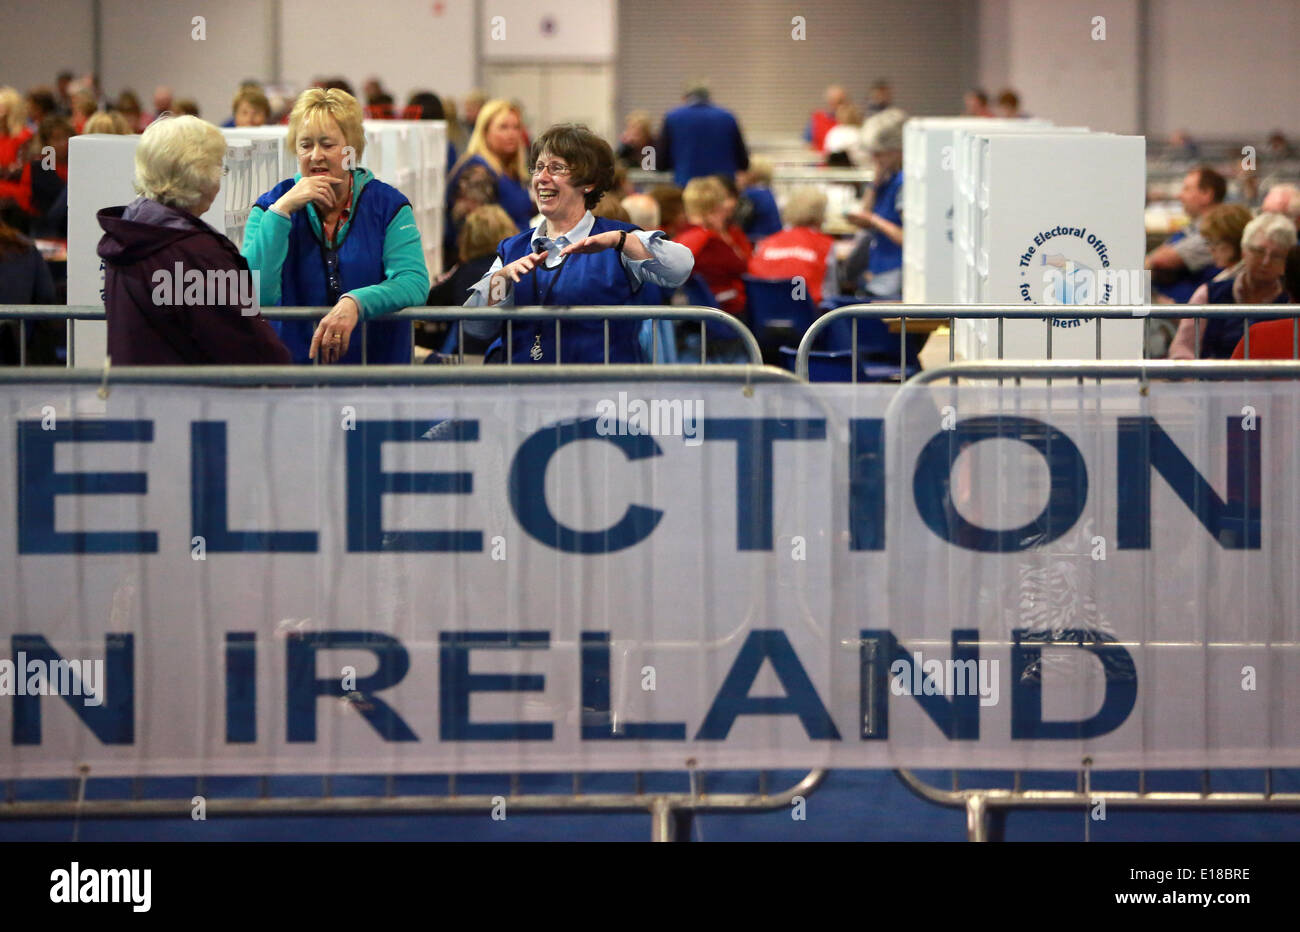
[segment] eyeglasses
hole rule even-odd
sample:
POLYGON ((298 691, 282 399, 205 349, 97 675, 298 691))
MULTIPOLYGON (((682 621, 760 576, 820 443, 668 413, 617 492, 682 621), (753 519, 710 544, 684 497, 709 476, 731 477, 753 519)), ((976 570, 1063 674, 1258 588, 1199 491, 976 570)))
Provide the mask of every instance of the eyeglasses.
POLYGON ((1280 251, 1270 250, 1260 246, 1252 245, 1246 247, 1246 250, 1256 256, 1263 257, 1266 262, 1281 262, 1285 261, 1287 255, 1286 251, 1280 251))
POLYGON ((557 162, 545 163, 539 162, 532 167, 531 174, 536 175, 540 174, 544 171, 555 177, 560 177, 567 176, 572 173, 572 168, 561 163, 557 162))

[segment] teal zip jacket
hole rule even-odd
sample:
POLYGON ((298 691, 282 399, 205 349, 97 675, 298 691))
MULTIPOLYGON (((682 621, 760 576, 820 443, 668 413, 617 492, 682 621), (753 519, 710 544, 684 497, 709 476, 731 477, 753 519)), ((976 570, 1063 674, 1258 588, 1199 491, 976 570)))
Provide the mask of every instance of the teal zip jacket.
MULTIPOLYGON (((284 181, 258 199, 248 218, 242 251, 251 268, 261 271, 260 295, 263 306, 332 306, 346 294, 356 299, 367 327, 367 361, 373 363, 409 363, 411 359, 410 324, 402 321, 375 321, 394 311, 426 303, 429 284, 422 243, 411 206, 400 192, 375 178, 368 169, 353 169, 353 195, 349 217, 341 226, 334 249, 327 248, 317 208, 310 204, 287 219, 269 208, 302 177, 298 175, 284 181)), ((276 329, 298 363, 305 363, 315 325, 312 321, 279 321, 276 329)), ((342 363, 360 364, 362 339, 359 331, 354 334, 342 363)))

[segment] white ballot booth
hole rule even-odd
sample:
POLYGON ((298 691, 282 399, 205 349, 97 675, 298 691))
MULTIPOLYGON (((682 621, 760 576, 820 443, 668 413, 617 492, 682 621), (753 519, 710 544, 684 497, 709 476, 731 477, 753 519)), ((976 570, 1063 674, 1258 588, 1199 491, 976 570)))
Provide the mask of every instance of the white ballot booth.
MULTIPOLYGON (((1038 306, 1144 304, 1147 298, 1144 264, 1145 138, 1063 129, 1046 132, 990 133, 958 132, 959 174, 955 214, 959 221, 954 238, 954 276, 958 303, 1038 306)), ((1104 321, 1099 335, 1094 319, 1052 319, 1050 328, 1036 320, 1005 320, 1001 331, 1001 356, 1013 359, 1047 358, 1052 357, 1079 359, 1131 359, 1142 357, 1142 319, 1104 321)), ((996 358, 999 352, 997 319, 956 321, 954 355, 966 359, 996 358)))
POLYGON ((1000 119, 973 117, 919 117, 908 120, 904 127, 903 160, 904 183, 903 188, 903 302, 907 304, 952 304, 957 300, 954 280, 954 211, 957 171, 956 132, 961 129, 986 131, 1001 130, 1013 131, 1021 127, 1048 128, 1051 121, 1000 119))
MULTIPOLYGON (((85 135, 73 137, 69 142, 68 305, 103 305, 104 271, 96 250, 102 233, 95 214, 105 207, 125 205, 134 199, 134 155, 141 136, 85 135)), ((430 280, 440 275, 446 160, 446 127, 443 121, 365 121, 366 150, 359 162, 383 181, 399 189, 410 201, 422 239, 430 280)), ((297 161, 287 147, 287 125, 222 129, 227 138, 226 171, 218 198, 201 218, 241 247, 250 208, 263 193, 297 172, 297 161)), ((102 367, 106 353, 106 325, 95 320, 69 323, 69 366, 102 367)))

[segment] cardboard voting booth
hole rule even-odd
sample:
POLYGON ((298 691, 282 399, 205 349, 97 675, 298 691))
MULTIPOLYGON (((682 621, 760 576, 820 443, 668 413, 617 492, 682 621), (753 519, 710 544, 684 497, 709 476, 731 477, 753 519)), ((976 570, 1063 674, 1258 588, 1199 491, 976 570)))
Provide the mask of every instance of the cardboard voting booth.
MULTIPOLYGON (((1144 137, 1078 132, 972 134, 968 153, 970 190, 959 207, 970 215, 969 240, 959 251, 956 270, 967 275, 969 304, 1005 304, 1043 307, 1142 304, 1147 300, 1144 264, 1145 141, 1144 137)), ((1106 320, 1099 333, 1093 319, 1051 319, 1050 326, 1039 321, 1005 320, 1002 335, 1002 356, 1015 359, 1042 358, 1051 357, 1078 359, 1141 359, 1143 328, 1140 316, 1130 320, 1106 320)), ((997 320, 958 321, 954 350, 964 359, 982 359, 998 357, 997 320)))
POLYGON ((1050 120, 1009 120, 972 117, 921 117, 908 120, 904 128, 903 166, 904 178, 903 303, 950 305, 956 301, 954 279, 954 207, 956 200, 957 158, 955 143, 957 130, 1014 130, 1020 127, 1051 127, 1050 120))

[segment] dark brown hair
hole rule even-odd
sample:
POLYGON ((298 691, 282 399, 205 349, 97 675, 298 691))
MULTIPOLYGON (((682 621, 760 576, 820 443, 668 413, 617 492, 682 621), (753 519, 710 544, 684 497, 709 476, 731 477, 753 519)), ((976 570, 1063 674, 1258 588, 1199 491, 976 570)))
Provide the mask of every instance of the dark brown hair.
POLYGON ((615 186, 615 164, 613 151, 608 143, 585 126, 576 124, 557 124, 547 129, 533 142, 530 153, 529 170, 535 165, 542 153, 546 152, 565 161, 571 169, 570 183, 577 187, 592 185, 592 190, 584 193, 585 207, 590 210, 598 204, 605 193, 615 186))
POLYGON ((1226 181, 1222 175, 1214 169, 1208 166, 1203 166, 1194 170, 1198 173, 1197 186, 1203 190, 1211 190, 1214 204, 1222 203, 1226 195, 1226 181))

